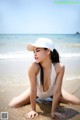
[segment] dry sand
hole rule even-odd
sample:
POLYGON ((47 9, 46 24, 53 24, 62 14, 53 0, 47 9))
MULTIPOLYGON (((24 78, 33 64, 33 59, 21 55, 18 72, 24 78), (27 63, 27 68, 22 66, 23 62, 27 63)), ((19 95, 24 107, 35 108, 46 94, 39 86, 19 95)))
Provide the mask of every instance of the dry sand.
MULTIPOLYGON (((26 112, 30 111, 31 109, 31 108, 30 104, 19 108, 9 108, 8 105, 11 99, 16 96, 20 94, 22 92, 27 89, 28 86, 23 86, 19 85, 21 86, 15 85, 11 86, 7 85, 9 86, 0 86, 0 112, 8 112, 9 116, 9 120, 25 120, 25 116, 26 112)), ((65 120, 80 120, 80 105, 70 105, 62 104, 61 102, 60 106, 61 107, 57 109, 58 111, 66 116, 64 119, 65 120)), ((36 120, 52 120, 52 118, 50 114, 51 108, 51 102, 45 102, 39 103, 40 102, 36 103, 37 109, 38 113, 39 111, 39 116, 34 119, 36 120)), ((64 81, 63 86, 63 88, 67 90, 69 92, 75 95, 80 98, 80 80, 73 80, 71 81, 64 81)))

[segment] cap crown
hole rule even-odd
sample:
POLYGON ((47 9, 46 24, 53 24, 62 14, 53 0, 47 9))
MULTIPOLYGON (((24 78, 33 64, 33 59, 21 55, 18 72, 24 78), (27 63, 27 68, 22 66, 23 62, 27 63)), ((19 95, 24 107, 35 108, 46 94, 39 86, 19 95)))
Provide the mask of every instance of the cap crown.
POLYGON ((35 43, 31 44, 33 43, 31 43, 27 45, 27 49, 31 51, 35 48, 34 47, 47 48, 51 50, 52 52, 54 48, 53 42, 49 39, 47 38, 40 38, 38 39, 37 39, 35 43))

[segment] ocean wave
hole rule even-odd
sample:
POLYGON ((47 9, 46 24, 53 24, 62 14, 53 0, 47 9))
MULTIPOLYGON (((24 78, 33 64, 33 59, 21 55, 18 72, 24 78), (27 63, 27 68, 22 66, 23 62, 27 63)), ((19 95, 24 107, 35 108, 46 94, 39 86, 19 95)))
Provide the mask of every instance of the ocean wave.
POLYGON ((66 81, 67 80, 80 80, 80 76, 75 76, 73 77, 72 75, 71 77, 67 77, 66 81))
MULTIPOLYGON (((18 52, 14 52, 2 53, 0 55, 0 59, 29 59, 33 58, 33 53, 31 52, 17 51, 18 52)), ((80 53, 60 53, 60 57, 65 58, 72 58, 75 57, 73 58, 80 57, 80 53)))
POLYGON ((62 53, 61 52, 60 57, 67 58, 71 58, 76 57, 74 58, 80 57, 80 53, 62 53))
POLYGON ((31 53, 28 53, 21 51, 22 52, 18 51, 20 52, 12 52, 4 53, 2 54, 1 52, 0 57, 0 59, 27 59, 31 58, 32 54, 31 56, 31 53))

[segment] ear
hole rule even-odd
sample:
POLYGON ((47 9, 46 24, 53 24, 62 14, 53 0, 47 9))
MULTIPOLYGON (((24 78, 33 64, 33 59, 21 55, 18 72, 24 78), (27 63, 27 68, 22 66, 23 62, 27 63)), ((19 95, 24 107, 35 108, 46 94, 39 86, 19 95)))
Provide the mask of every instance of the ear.
POLYGON ((50 52, 50 49, 47 49, 47 53, 49 56, 50 52))

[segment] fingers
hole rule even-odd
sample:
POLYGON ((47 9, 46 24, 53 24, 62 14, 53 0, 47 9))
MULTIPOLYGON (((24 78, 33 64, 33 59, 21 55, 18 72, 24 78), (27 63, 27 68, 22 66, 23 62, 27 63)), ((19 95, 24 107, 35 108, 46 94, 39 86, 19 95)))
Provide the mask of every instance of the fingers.
POLYGON ((58 113, 55 112, 54 115, 60 118, 62 117, 62 114, 58 113))
POLYGON ((24 116, 29 119, 32 118, 33 120, 33 118, 38 116, 38 113, 34 111, 31 111, 24 116))
POLYGON ((56 112, 54 112, 52 113, 51 114, 53 118, 58 117, 60 119, 62 119, 66 117, 60 113, 56 112))
POLYGON ((52 117, 54 118, 55 117, 54 113, 51 113, 52 117))
POLYGON ((33 120, 33 118, 38 116, 38 113, 34 113, 36 114, 31 114, 33 115, 29 118, 32 118, 33 120))

